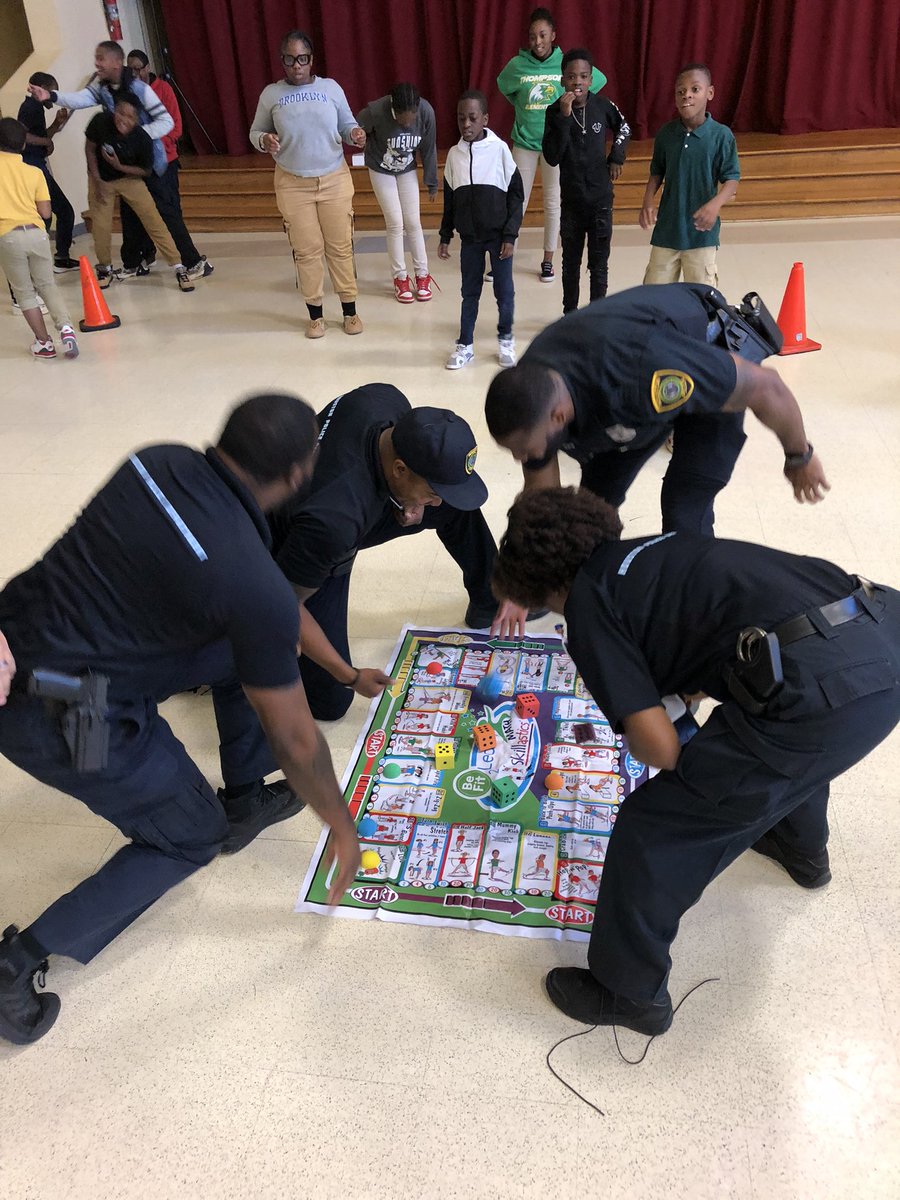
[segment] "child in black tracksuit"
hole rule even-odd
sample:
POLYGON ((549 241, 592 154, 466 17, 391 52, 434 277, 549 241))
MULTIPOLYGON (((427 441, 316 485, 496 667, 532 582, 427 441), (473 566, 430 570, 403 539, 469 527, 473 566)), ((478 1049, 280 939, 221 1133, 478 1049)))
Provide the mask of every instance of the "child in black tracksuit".
POLYGON ((546 163, 560 166, 563 309, 565 314, 578 308, 581 266, 585 237, 587 241, 591 302, 607 294, 609 254, 612 230, 613 182, 620 176, 631 128, 614 103, 589 91, 594 60, 586 49, 568 50, 562 61, 563 96, 547 108, 542 150, 546 163), (613 133, 613 143, 608 157, 606 150, 607 130, 613 133))
POLYGON ((498 360, 501 366, 514 366, 516 361, 513 333, 514 297, 512 258, 523 215, 523 182, 508 147, 487 128, 487 100, 481 91, 465 91, 458 102, 457 117, 462 140, 448 151, 444 172, 444 208, 440 232, 439 257, 449 259, 449 245, 455 228, 461 239, 462 308, 459 339, 445 366, 455 370, 471 362, 474 356, 474 333, 485 270, 485 254, 489 254, 498 309, 498 360))

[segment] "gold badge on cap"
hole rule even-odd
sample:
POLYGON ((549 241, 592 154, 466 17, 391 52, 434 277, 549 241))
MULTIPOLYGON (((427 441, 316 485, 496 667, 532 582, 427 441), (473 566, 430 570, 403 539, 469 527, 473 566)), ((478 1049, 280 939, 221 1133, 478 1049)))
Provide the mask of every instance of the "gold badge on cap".
POLYGON ((694 382, 690 376, 683 372, 663 369, 654 372, 651 382, 651 400, 656 413, 666 413, 686 403, 694 389, 694 382))
POLYGON ((467 455, 465 461, 465 469, 467 474, 473 474, 477 456, 477 446, 471 449, 467 455))

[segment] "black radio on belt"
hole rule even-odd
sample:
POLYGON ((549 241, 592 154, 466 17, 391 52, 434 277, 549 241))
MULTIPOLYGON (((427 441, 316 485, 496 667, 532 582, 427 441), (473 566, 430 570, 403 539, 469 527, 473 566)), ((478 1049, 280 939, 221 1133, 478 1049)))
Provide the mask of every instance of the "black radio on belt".
POLYGON ((82 773, 99 771, 105 768, 108 760, 109 734, 107 699, 108 677, 100 674, 88 673, 77 677, 49 670, 34 669, 27 680, 27 694, 61 705, 60 727, 69 749, 75 770, 82 773))
POLYGON ((758 364, 770 356, 779 352, 783 345, 783 335, 768 309, 757 293, 751 292, 744 296, 739 306, 731 306, 717 290, 711 289, 705 298, 708 307, 719 322, 720 328, 718 335, 719 344, 743 358, 758 364))
POLYGON ((764 712, 768 703, 781 689, 784 682, 779 641, 775 633, 767 632, 757 627, 748 627, 739 632, 736 649, 736 663, 726 668, 724 675, 727 688, 732 696, 743 709, 752 715, 759 715, 764 712))

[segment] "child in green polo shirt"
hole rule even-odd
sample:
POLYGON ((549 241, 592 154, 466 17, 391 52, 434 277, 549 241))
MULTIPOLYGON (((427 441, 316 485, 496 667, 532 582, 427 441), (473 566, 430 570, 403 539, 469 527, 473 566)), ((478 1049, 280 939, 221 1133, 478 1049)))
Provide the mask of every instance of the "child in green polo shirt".
POLYGON ((705 64, 689 64, 678 73, 674 95, 680 119, 667 123, 657 134, 639 220, 642 229, 653 228, 651 253, 643 284, 659 284, 683 281, 718 285, 716 254, 719 242, 721 207, 736 194, 740 171, 735 140, 732 131, 709 116, 707 106, 714 94, 710 70, 705 64), (653 200, 663 182, 664 190, 658 213, 653 200))

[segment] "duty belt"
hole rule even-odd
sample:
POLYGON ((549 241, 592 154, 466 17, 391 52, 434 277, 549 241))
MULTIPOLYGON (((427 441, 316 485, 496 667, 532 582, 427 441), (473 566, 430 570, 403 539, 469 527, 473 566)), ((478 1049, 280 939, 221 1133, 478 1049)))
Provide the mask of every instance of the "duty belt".
MULTIPOLYGON (((859 600, 860 595, 870 598, 875 594, 875 587, 868 581, 858 577, 859 587, 849 596, 822 606, 812 611, 817 614, 830 626, 835 627, 846 623, 868 612, 867 607, 859 600)), ((776 635, 781 648, 820 631, 808 614, 803 614, 780 624, 772 632, 776 635)))

